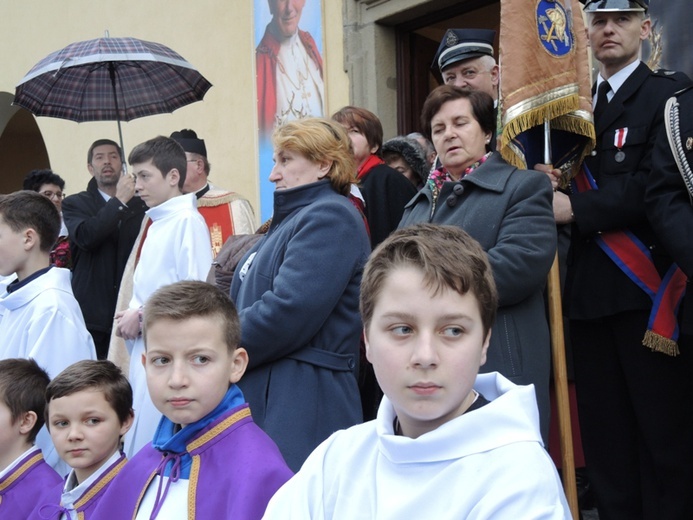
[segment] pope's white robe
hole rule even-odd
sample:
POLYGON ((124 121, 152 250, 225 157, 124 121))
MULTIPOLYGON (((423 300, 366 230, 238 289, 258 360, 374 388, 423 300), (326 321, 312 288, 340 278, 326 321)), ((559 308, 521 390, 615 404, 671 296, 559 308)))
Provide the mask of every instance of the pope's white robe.
MULTIPOLYGON (((209 232, 204 219, 197 210, 194 193, 175 197, 155 207, 149 209, 146 213, 152 222, 148 230, 133 277, 133 294, 129 305, 129 309, 138 309, 144 305, 151 294, 161 287, 182 280, 205 280, 212 263, 209 232)), ((133 391, 135 417, 133 425, 125 437, 125 454, 129 459, 143 446, 152 439, 161 414, 154 406, 149 396, 144 369, 141 362, 141 358, 144 351, 144 341, 141 337, 136 340, 126 342, 130 355, 129 378, 133 391)))
POLYGON ((276 493, 267 508, 264 519, 359 519, 400 520, 404 518, 485 520, 492 519, 572 519, 555 466, 542 445, 536 401, 533 386, 517 386, 495 372, 478 376, 475 389, 492 402, 462 415, 415 439, 393 434, 394 410, 386 396, 382 402, 375 420, 337 432, 321 444, 308 458, 299 472, 276 493))

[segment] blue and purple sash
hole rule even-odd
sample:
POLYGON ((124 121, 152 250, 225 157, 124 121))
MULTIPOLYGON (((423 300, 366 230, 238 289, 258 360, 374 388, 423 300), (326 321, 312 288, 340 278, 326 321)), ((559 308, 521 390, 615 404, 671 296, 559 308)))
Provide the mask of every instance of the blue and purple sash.
MULTIPOLYGON (((653 303, 647 330, 643 339, 643 345, 655 351, 674 356, 679 354, 677 341, 679 333, 677 317, 678 308, 685 292, 687 277, 676 264, 672 263, 663 279, 659 275, 648 248, 629 230, 607 232, 596 235, 595 240, 599 246, 619 268, 625 274, 650 297, 653 303)), ((573 189, 579 193, 598 189, 595 180, 584 163, 578 175, 572 180, 573 189)))

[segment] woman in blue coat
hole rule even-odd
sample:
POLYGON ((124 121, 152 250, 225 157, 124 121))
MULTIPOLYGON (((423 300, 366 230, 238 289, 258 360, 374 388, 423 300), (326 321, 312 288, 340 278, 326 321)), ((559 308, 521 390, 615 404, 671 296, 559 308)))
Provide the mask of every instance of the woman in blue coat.
POLYGON ((268 232, 239 262, 231 287, 231 296, 238 308, 242 332, 242 345, 249 353, 249 368, 239 384, 250 406, 254 419, 276 442, 290 467, 296 471, 314 448, 335 431, 361 422, 361 407, 357 384, 361 323, 358 306, 360 277, 370 250, 369 239, 363 219, 348 197, 355 167, 346 132, 336 123, 321 119, 306 119, 285 124, 274 132, 274 164, 269 180, 275 184, 273 219, 268 232))
POLYGON ((442 166, 430 174, 427 184, 406 207, 400 227, 422 222, 458 225, 479 241, 489 257, 499 294, 499 307, 483 372, 497 371, 518 384, 535 384, 544 441, 548 440, 550 352, 550 341, 543 297, 543 290, 556 250, 556 229, 552 207, 553 192, 548 175, 534 171, 520 170, 508 164, 489 147, 495 127, 493 101, 487 94, 446 85, 431 91, 424 105, 421 120, 425 133, 433 142, 442 166))

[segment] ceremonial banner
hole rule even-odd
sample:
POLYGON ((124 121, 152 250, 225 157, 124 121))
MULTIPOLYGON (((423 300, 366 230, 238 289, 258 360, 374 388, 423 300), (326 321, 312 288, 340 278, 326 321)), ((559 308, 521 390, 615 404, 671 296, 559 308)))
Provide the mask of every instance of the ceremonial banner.
MULTIPOLYGON (((520 168, 531 168, 536 164, 550 163, 563 171, 562 180, 565 186, 579 172, 582 160, 595 145, 595 132, 592 114, 590 68, 582 13, 579 0, 501 0, 499 59, 501 77, 499 101, 500 128, 497 140, 499 150, 506 161, 520 168), (545 145, 550 142, 549 159, 545 159, 545 145), (544 128, 550 128, 550 140, 544 128)), ((555 386, 564 488, 574 519, 579 515, 575 477, 562 314, 558 260, 557 254, 547 282, 554 382, 555 386)))
POLYGON ((500 153, 506 161, 520 168, 532 168, 533 164, 544 163, 543 123, 550 120, 553 164, 563 171, 566 181, 577 174, 582 159, 595 145, 595 134, 592 116, 590 69, 582 12, 578 0, 501 0, 499 59, 501 72, 499 110, 501 129, 497 140, 500 153))

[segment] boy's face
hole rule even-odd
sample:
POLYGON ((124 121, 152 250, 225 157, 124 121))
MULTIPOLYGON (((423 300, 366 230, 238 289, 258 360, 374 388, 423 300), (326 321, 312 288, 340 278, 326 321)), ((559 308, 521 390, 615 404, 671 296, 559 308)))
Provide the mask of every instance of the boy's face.
POLYGON ((179 175, 177 170, 173 169, 167 173, 165 178, 159 169, 150 161, 142 163, 136 163, 132 165, 132 170, 136 177, 135 189, 137 194, 146 204, 150 208, 155 207, 178 195, 181 193, 178 187, 179 175))
POLYGON ((373 365, 378 382, 394 407, 404 435, 414 438, 431 431, 465 412, 474 400, 472 389, 479 367, 485 363, 490 334, 484 334, 477 298, 471 292, 463 295, 447 288, 435 295, 425 285, 421 271, 414 267, 396 267, 385 279, 374 309, 372 319, 366 331, 366 356, 373 365))
POLYGON ((20 436, 17 421, 13 421, 11 411, 4 401, 0 400, 0 472, 13 462, 16 457, 14 455, 14 449, 20 436))
POLYGON ((128 431, 132 423, 132 415, 122 425, 113 407, 106 401, 103 391, 96 389, 87 389, 62 397, 52 399, 48 405, 48 425, 52 440, 60 457, 75 470, 78 482, 82 482, 96 471, 118 450, 121 436, 128 431))
POLYGON ((34 230, 27 230, 23 232, 16 232, 11 229, 9 225, 5 222, 4 217, 0 214, 0 275, 7 276, 16 272, 20 275, 26 261, 29 241, 35 239, 30 232, 34 230))
POLYGON ((148 326, 146 332, 146 353, 141 357, 146 373, 148 389, 153 402, 159 411, 175 423, 184 427, 205 417, 219 405, 232 383, 236 383, 244 373, 248 360, 246 351, 240 347, 230 353, 224 340, 222 319, 216 316, 203 317, 197 316, 182 320, 161 319, 148 326))

